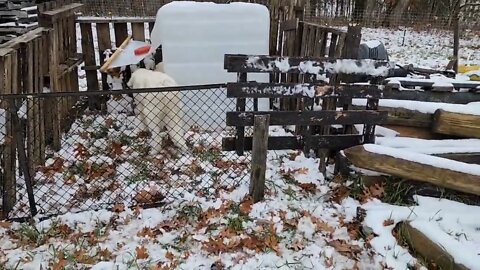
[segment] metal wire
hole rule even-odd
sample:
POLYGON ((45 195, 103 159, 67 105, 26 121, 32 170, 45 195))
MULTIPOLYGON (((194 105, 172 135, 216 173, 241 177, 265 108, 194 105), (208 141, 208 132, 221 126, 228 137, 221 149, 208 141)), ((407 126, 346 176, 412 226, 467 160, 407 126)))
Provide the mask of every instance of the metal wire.
MULTIPOLYGON (((226 98, 225 88, 204 88, 204 89, 162 92, 149 89, 139 90, 126 90, 119 92, 83 92, 73 95, 69 93, 42 94, 7 96, 0 97, 7 108, 14 102, 19 104, 17 112, 20 127, 24 132, 26 162, 31 172, 31 181, 35 204, 40 216, 53 215, 86 210, 111 208, 121 204, 126 206, 167 204, 173 200, 193 194, 212 200, 221 189, 232 190, 249 174, 249 155, 241 157, 232 152, 223 152, 220 147, 224 136, 234 136, 234 130, 225 127, 225 116, 227 111, 235 110, 235 100, 226 98), (55 145, 57 129, 61 131, 60 147, 55 145), (77 102, 69 111, 63 110, 73 104, 77 102), (101 103, 98 110, 94 103, 101 103)), ((30 215, 27 192, 28 180, 18 167, 13 171, 15 192, 13 208, 9 212, 9 218, 22 218, 30 215)), ((0 110, 0 143, 2 147, 2 176, 9 176, 5 171, 5 158, 13 159, 6 152, 12 148, 7 137, 12 135, 10 115, 6 110, 0 110)), ((1 197, 11 201, 11 193, 5 192, 9 181, 1 177, 1 197)))

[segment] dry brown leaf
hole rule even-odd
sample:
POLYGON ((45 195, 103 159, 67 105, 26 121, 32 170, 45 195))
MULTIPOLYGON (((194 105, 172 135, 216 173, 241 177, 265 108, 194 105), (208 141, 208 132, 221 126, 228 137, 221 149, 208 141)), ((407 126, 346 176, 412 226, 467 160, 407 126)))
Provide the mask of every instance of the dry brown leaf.
POLYGON ((383 222, 383 226, 387 226, 394 225, 394 220, 390 219, 388 219, 383 222))
POLYGON ((338 204, 341 204, 342 201, 350 195, 350 192, 348 188, 344 186, 340 186, 331 191, 330 200, 338 204))
POLYGON ((56 259, 59 259, 55 262, 50 264, 52 265, 51 266, 52 270, 63 270, 67 264, 67 262, 64 257, 65 257, 65 255, 63 251, 59 251, 56 259))
POLYGON ((383 198, 385 194, 385 183, 381 182, 383 183, 376 183, 368 188, 370 192, 371 196, 379 199, 383 198))
POLYGON ((362 251, 361 247, 357 245, 353 245, 349 244, 344 240, 334 240, 326 243, 331 246, 334 247, 336 251, 343 255, 353 259, 354 258, 362 251))
POLYGON ((112 141, 111 145, 110 145, 108 150, 112 157, 114 157, 114 158, 122 155, 123 154, 123 150, 122 146, 123 146, 120 142, 112 141))
POLYGON ((315 193, 317 189, 317 186, 313 183, 299 183, 298 186, 303 190, 310 193, 315 193))
POLYGON ((166 258, 171 261, 173 261, 175 258, 175 256, 172 252, 168 251, 167 253, 166 251, 165 258, 166 258))
POLYGON ((248 197, 247 199, 243 201, 240 205, 240 211, 243 213, 248 215, 251 212, 252 208, 253 201, 251 197, 248 197))
POLYGON ((162 201, 165 197, 159 192, 157 191, 153 191, 153 190, 149 192, 150 191, 141 190, 135 195, 133 199, 138 203, 141 204, 145 204, 154 203, 162 201))
POLYGON ((149 256, 148 250, 143 246, 137 246, 135 250, 136 250, 136 258, 139 259, 147 259, 149 256))
POLYGON ((305 247, 303 243, 301 241, 297 240, 291 245, 291 248, 295 251, 299 251, 304 249, 305 247))
POLYGON ((81 249, 74 252, 75 260, 80 263, 85 264, 93 264, 97 261, 96 260, 94 257, 90 256, 82 249, 81 249))
POLYGON ((114 125, 114 120, 111 118, 107 118, 105 121, 105 126, 108 128, 112 128, 114 125))
POLYGON ((161 233, 159 230, 153 229, 146 227, 143 228, 143 229, 137 232, 137 236, 140 237, 147 237, 154 238, 161 233))
POLYGON ((111 253, 106 247, 105 249, 101 249, 97 252, 97 256, 99 256, 102 261, 107 261, 112 259, 113 257, 112 251, 111 253))
POLYGON ((112 211, 117 213, 124 212, 125 210, 125 205, 122 203, 118 203, 114 205, 112 211))
POLYGON ((225 269, 225 266, 222 261, 218 260, 220 261, 217 261, 211 265, 210 269, 213 270, 221 270, 225 269))
POLYGON ((4 228, 5 229, 10 229, 12 225, 12 223, 7 221, 0 221, 0 227, 4 228))
POLYGON ((301 168, 296 171, 297 174, 308 174, 309 170, 310 169, 303 167, 305 168, 301 168))

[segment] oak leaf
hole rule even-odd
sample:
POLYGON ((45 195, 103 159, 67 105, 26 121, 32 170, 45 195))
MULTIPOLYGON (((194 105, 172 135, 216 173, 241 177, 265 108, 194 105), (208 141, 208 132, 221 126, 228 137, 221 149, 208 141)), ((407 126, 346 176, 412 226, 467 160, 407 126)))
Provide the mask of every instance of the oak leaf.
POLYGON ((135 250, 136 250, 136 258, 139 259, 147 259, 149 257, 148 250, 143 246, 137 246, 135 250))
POLYGON ((388 220, 384 220, 383 225, 383 226, 387 226, 394 225, 394 220, 390 219, 386 219, 388 220))

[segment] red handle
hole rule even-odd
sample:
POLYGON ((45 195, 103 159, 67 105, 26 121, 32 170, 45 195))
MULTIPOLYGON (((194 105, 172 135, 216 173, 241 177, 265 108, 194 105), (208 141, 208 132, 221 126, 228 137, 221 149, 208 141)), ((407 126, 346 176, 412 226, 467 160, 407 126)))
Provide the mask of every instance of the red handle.
POLYGON ((137 55, 142 55, 148 53, 150 50, 151 46, 147 45, 148 46, 145 46, 135 49, 134 54, 137 55))

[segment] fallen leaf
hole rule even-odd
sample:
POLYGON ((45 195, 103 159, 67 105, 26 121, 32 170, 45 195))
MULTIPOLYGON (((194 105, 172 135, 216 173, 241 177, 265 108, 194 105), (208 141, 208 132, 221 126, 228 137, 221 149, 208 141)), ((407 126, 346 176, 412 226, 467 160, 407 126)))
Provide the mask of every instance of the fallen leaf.
POLYGON ((360 252, 361 254, 362 248, 360 247, 361 246, 348 244, 345 240, 334 240, 326 243, 331 246, 334 247, 337 252, 352 259, 356 257, 360 252))
POLYGON ((210 269, 213 270, 221 270, 225 269, 225 266, 222 261, 217 261, 211 265, 210 269))
POLYGON ((159 230, 152 229, 147 227, 144 227, 143 229, 137 232, 137 236, 140 237, 147 237, 154 238, 161 233, 159 230))
POLYGON ((106 247, 105 249, 101 249, 97 252, 97 256, 99 256, 102 261, 108 261, 112 259, 113 257, 112 251, 111 253, 106 247))
POLYGON ((166 251, 165 258, 166 258, 171 261, 173 261, 175 258, 175 256, 172 252, 168 251, 167 253, 166 251))
POLYGON ((105 126, 108 128, 112 128, 114 125, 114 120, 111 118, 107 118, 105 121, 105 126))
POLYGON ((317 186, 313 183, 299 183, 298 186, 303 190, 310 193, 315 193, 317 189, 317 186))
POLYGON ((330 193, 330 200, 338 204, 341 204, 342 201, 350 195, 350 192, 348 188, 344 186, 340 186, 336 188, 330 193))
POLYGON ((394 220, 390 219, 388 219, 383 222, 383 226, 387 226, 394 225, 394 220))
POLYGON ((148 250, 143 246, 139 246, 135 248, 136 252, 136 258, 139 259, 147 259, 149 257, 148 250))
POLYGON ((59 251, 57 257, 58 260, 55 262, 51 264, 51 266, 52 270, 63 270, 67 264, 67 262, 64 257, 65 257, 65 255, 63 251, 59 251))
POLYGON ((249 198, 245 200, 240 204, 240 211, 243 213, 248 215, 251 212, 252 208, 253 201, 251 197, 247 197, 249 198))
POLYGON ((90 256, 82 249, 78 250, 77 249, 74 253, 75 259, 77 262, 84 264, 93 264, 97 261, 96 260, 94 257, 90 256))
POLYGON ((165 197, 158 191, 152 190, 153 191, 148 191, 142 190, 136 194, 133 199, 138 203, 141 204, 149 204, 158 202, 162 201, 165 197))
POLYGON ((369 189, 371 196, 372 196, 379 199, 383 198, 385 194, 385 183, 381 182, 383 183, 377 183, 373 185, 370 186, 369 189))
POLYGON ((125 210, 125 205, 122 203, 118 203, 114 205, 112 211, 117 213, 124 212, 125 210))
POLYGON ((291 248, 295 251, 299 251, 304 249, 305 247, 301 241, 297 240, 291 245, 291 248))
POLYGON ((5 229, 10 229, 12 225, 12 223, 7 221, 0 221, 0 227, 4 228, 5 229))

